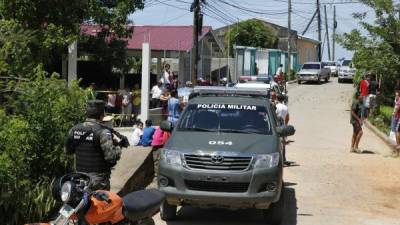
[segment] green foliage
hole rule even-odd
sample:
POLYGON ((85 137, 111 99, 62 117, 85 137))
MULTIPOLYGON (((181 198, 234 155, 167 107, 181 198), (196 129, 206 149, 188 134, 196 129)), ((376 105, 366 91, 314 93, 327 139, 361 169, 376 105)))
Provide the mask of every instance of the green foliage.
POLYGON ((25 0, 6 0, 0 1, 0 14, 2 19, 0 23, 0 74, 14 75, 29 77, 31 71, 38 63, 42 63, 46 69, 53 71, 62 59, 62 55, 67 53, 67 46, 74 40, 81 36, 80 29, 81 24, 85 22, 99 25, 99 31, 96 36, 90 37, 97 39, 97 42, 90 41, 90 38, 86 39, 90 48, 84 49, 90 54, 95 54, 99 61, 108 63, 114 67, 122 69, 127 66, 125 49, 126 45, 126 41, 120 40, 128 37, 132 34, 132 29, 126 25, 132 22, 127 17, 136 10, 144 8, 144 0, 70 0, 66 1, 44 0, 39 1, 25 0))
POLYGON ((35 32, 25 29, 20 25, 14 21, 0 20, 0 75, 26 76, 30 76, 34 67, 35 63, 37 63, 32 50, 36 42, 35 37, 35 32))
POLYGON ((71 163, 63 151, 63 144, 69 129, 76 123, 84 120, 85 98, 85 91, 80 88, 77 82, 73 83, 71 87, 67 87, 67 83, 55 74, 50 77, 38 67, 35 71, 35 75, 32 81, 18 84, 18 89, 22 91, 10 100, 14 113, 8 115, 0 109, 0 183, 4 184, 0 201, 0 215, 7 218, 1 218, 2 223, 11 224, 20 224, 24 222, 33 221, 43 217, 54 204, 49 189, 51 180, 65 173, 71 163))
POLYGON ((357 70, 369 71, 377 75, 382 78, 381 91, 385 97, 392 95, 395 83, 394 80, 400 79, 400 21, 398 17, 398 9, 394 1, 370 0, 361 0, 361 2, 372 8, 375 12, 375 21, 371 24, 365 22, 366 13, 357 13, 352 16, 359 21, 360 26, 368 33, 364 36, 360 30, 353 30, 338 37, 339 43, 344 47, 349 50, 355 51, 353 58, 353 62, 357 70))
POLYGON ((276 48, 278 38, 274 31, 269 27, 267 27, 262 21, 255 19, 243 21, 237 24, 237 26, 231 28, 230 32, 227 32, 225 36, 225 42, 226 46, 230 48, 231 54, 233 45, 248 46, 254 47, 269 48, 276 48), (230 42, 230 46, 228 46, 228 42, 230 42))

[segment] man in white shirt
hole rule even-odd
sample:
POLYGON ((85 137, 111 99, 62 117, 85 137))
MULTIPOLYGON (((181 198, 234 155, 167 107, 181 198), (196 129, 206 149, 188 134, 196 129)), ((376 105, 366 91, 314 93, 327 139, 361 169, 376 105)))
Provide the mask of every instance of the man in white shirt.
POLYGON ((134 126, 134 130, 131 136, 130 143, 131 145, 136 146, 138 145, 143 134, 143 123, 139 121, 139 122, 136 123, 136 126, 134 126))
POLYGON ((169 64, 165 64, 164 69, 163 75, 160 81, 161 81, 164 87, 164 88, 168 88, 169 87, 171 82, 170 81, 170 75, 171 77, 170 70, 170 66, 169 64))
MULTIPOLYGON (((285 97, 282 95, 278 95, 277 99, 278 103, 276 105, 276 112, 278 119, 279 126, 284 126, 288 125, 289 119, 289 115, 288 108, 284 103, 285 97)), ((282 141, 283 145, 283 160, 285 165, 290 165, 290 164, 286 159, 286 137, 283 137, 282 141)))
POLYGON ((151 103, 151 108, 155 108, 160 107, 160 97, 162 93, 161 86, 162 86, 161 82, 158 82, 157 84, 152 87, 151 92, 152 96, 151 103))

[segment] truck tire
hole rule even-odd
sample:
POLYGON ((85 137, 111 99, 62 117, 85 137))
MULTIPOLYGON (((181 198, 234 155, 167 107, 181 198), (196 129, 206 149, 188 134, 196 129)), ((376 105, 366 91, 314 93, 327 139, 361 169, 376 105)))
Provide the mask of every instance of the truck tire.
POLYGON ((328 76, 324 78, 326 79, 324 80, 326 84, 328 82, 329 78, 328 76))
POLYGON ((167 221, 176 219, 177 206, 168 204, 167 201, 163 201, 165 202, 160 206, 160 216, 162 220, 167 221))
POLYGON ((301 84, 301 81, 299 80, 296 82, 299 84, 301 84))
POLYGON ((263 210, 264 218, 267 224, 272 225, 279 225, 282 223, 284 211, 284 190, 282 187, 280 198, 278 202, 272 204, 269 209, 263 210))
POLYGON ((338 83, 342 83, 342 81, 339 77, 338 79, 338 83))
POLYGON ((317 84, 321 84, 321 79, 319 75, 318 77, 317 84))

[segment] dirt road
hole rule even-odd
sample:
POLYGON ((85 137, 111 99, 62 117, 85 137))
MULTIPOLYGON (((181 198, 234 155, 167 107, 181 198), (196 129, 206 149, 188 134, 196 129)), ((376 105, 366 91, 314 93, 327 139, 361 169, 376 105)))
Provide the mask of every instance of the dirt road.
MULTIPOLYGON (((352 84, 339 84, 336 79, 328 83, 319 85, 313 84, 292 85, 289 90, 289 108, 291 119, 290 123, 294 125, 297 131, 296 135, 290 138, 293 142, 288 146, 287 160, 294 162, 294 166, 284 168, 284 174, 286 198, 286 213, 283 225, 291 225, 400 225, 400 159, 389 158, 390 150, 386 145, 366 128, 360 146, 365 153, 361 154, 349 153, 352 128, 349 122, 349 104, 352 91, 352 84)), ((154 218, 156 225, 217 225, 228 224, 255 225, 264 224, 261 213, 255 210, 230 211, 215 209, 206 210, 188 207, 184 207, 178 212, 179 216, 177 221, 163 222, 157 214, 154 218)))

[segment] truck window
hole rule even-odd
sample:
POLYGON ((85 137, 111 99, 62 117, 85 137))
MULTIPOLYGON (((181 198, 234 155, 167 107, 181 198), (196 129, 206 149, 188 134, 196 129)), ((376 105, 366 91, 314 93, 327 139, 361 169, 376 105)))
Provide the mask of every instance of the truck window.
POLYGON ((265 107, 264 106, 229 104, 192 104, 187 106, 177 127, 178 131, 191 130, 191 131, 208 132, 237 133, 252 133, 268 135, 272 135, 271 121, 265 107))
POLYGON ((303 69, 320 69, 321 67, 321 65, 319 64, 304 64, 302 68, 303 69))

